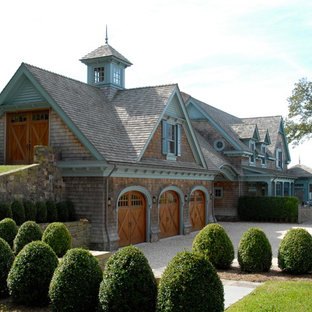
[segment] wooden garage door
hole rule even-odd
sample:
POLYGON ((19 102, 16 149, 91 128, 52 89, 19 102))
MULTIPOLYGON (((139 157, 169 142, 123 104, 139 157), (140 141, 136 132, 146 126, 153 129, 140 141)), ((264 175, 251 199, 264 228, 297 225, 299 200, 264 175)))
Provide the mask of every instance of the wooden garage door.
POLYGON ((190 230, 195 231, 202 229, 205 225, 205 197, 202 191, 194 191, 190 198, 190 217, 192 226, 190 230))
POLYGON ((179 233, 180 220, 179 215, 179 199, 177 194, 173 191, 167 191, 161 195, 159 202, 159 220, 160 234, 160 238, 170 237, 171 236, 178 235, 179 233))
POLYGON ((144 197, 141 193, 132 191, 124 194, 120 198, 118 204, 118 233, 120 238, 119 245, 120 247, 139 243, 146 241, 146 206, 144 197))
POLYGON ((49 111, 26 111, 28 112, 11 113, 7 115, 7 128, 6 151, 6 164, 28 164, 33 162, 34 145, 48 145, 49 137, 49 111))

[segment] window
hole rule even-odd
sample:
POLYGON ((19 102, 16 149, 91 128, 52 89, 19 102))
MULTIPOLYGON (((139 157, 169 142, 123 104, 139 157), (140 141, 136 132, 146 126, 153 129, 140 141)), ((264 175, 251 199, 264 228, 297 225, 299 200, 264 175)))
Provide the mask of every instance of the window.
POLYGON ((264 145, 261 146, 261 151, 264 155, 264 156, 261 160, 262 166, 265 166, 266 164, 266 146, 264 145))
POLYGON ((94 82, 97 83, 104 82, 104 67, 98 67, 94 68, 94 82))
POLYGON ((252 192, 253 193, 257 192, 257 183, 253 182, 249 182, 251 183, 248 183, 248 192, 252 192))
POLYGON ((277 182, 276 185, 276 196, 282 196, 282 183, 281 182, 277 182))
POLYGON ((117 85, 120 85, 121 83, 121 71, 120 67, 119 67, 115 65, 113 68, 113 83, 117 85))
POLYGON ((217 198, 223 198, 223 188, 221 187, 215 187, 214 190, 214 197, 217 198))
POLYGON ((251 141, 250 142, 249 146, 252 152, 252 155, 250 157, 250 163, 253 164, 255 163, 255 142, 251 141))
POLYGON ((283 167, 283 152, 279 149, 277 149, 276 152, 276 167, 282 169, 283 167))
POLYGON ((222 151, 225 147, 225 142, 221 139, 219 139, 214 142, 214 146, 215 150, 220 151, 222 151))
POLYGON ((165 155, 181 156, 181 126, 177 124, 172 124, 166 121, 162 121, 162 153, 165 155))

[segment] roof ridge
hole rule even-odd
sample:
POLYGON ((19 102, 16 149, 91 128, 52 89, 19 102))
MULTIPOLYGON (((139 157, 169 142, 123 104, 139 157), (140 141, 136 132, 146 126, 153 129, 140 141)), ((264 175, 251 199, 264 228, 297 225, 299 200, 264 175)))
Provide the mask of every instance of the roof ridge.
POLYGON ((178 86, 178 83, 168 83, 170 84, 157 85, 151 86, 137 87, 126 89, 125 90, 125 91, 142 89, 153 88, 163 87, 174 86, 178 86))
POLYGON ((258 116, 252 117, 241 117, 242 120, 249 119, 257 119, 255 118, 260 119, 260 118, 262 119, 275 117, 279 117, 279 118, 283 116, 281 115, 271 115, 267 116, 260 116, 256 117, 258 116))

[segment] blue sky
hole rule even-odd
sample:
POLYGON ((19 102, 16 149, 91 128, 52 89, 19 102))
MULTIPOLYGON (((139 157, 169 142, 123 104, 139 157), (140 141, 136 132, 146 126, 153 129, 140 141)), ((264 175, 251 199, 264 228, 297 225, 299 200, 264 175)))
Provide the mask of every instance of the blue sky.
MULTIPOLYGON (((126 78, 126 88, 173 83, 178 83, 181 90, 199 99, 239 117, 278 115, 287 116, 288 99, 295 84, 302 76, 312 80, 312 2, 307 0, 177 0, 141 0, 123 1, 91 0, 87 1, 59 0, 50 1, 28 0, 1 1, 0 6, 1 17, 0 22, 1 46, 0 53, 0 87, 1 91, 22 62, 26 62, 79 80, 86 81, 86 68, 78 59, 104 43, 105 39, 105 25, 108 24, 109 43, 131 61, 134 65, 127 69, 126 78)), ((312 167, 311 141, 290 150, 294 164, 298 163, 299 155, 302 163, 312 167)))

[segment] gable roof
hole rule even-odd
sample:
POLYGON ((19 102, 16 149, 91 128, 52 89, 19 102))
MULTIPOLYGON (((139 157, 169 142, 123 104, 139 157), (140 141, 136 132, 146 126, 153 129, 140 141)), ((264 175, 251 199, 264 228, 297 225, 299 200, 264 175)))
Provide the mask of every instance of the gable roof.
POLYGON ((298 164, 288 169, 288 171, 291 175, 292 174, 298 178, 308 178, 312 179, 312 168, 309 167, 304 165, 298 164))
POLYGON ((258 141, 260 138, 257 126, 256 124, 244 124, 240 123, 242 124, 236 124, 230 125, 231 129, 236 132, 240 139, 254 139, 258 141))

